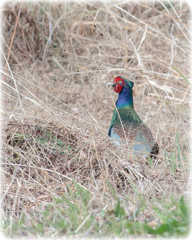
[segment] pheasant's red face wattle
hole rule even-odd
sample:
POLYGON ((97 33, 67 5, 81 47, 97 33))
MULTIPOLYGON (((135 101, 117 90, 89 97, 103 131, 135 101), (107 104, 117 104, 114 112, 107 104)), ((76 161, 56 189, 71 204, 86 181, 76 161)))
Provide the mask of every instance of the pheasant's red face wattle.
POLYGON ((114 90, 116 93, 120 93, 124 85, 125 84, 126 84, 124 80, 125 79, 119 78, 121 77, 117 77, 115 78, 114 78, 113 82, 115 86, 114 85, 114 90))

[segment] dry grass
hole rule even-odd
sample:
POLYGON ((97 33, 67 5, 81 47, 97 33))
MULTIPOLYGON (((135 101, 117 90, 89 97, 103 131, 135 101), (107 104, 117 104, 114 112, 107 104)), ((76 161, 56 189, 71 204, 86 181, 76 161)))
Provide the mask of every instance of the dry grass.
POLYGON ((3 8, 4 28, 2 41, 3 45, 2 105, 4 126, 2 133, 3 139, 2 156, 2 183, 3 191, 2 198, 4 214, 18 217, 23 210, 28 211, 33 207, 38 207, 39 203, 47 204, 52 202, 53 197, 58 197, 68 191, 68 185, 73 189, 73 179, 79 184, 97 196, 96 205, 105 206, 105 202, 98 203, 101 196, 105 196, 114 202, 108 181, 120 198, 126 196, 136 201, 138 193, 143 194, 147 198, 164 196, 168 199, 171 195, 178 197, 182 195, 189 196, 189 166, 190 92, 190 64, 191 34, 189 24, 190 14, 189 7, 186 3, 178 2, 169 3, 163 2, 121 2, 105 3, 89 1, 85 2, 66 2, 54 4, 43 2, 24 3, 20 5, 15 3, 5 4, 3 8), (105 85, 118 74, 134 82, 134 102, 136 111, 151 129, 160 147, 160 153, 152 166, 146 163, 144 159, 138 159, 128 158, 126 148, 119 149, 112 145, 107 135, 117 95, 105 85), (7 65, 5 59, 10 54, 7 65))

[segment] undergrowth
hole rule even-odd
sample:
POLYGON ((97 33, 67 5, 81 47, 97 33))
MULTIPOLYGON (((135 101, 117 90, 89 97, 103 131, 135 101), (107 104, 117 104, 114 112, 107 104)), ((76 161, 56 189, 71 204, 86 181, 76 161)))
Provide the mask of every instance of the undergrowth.
POLYGON ((54 198, 53 203, 45 206, 39 205, 38 209, 31 209, 27 212, 22 212, 17 222, 7 218, 3 220, 3 226, 6 235, 13 236, 33 236, 38 235, 46 237, 52 236, 57 237, 64 235, 79 235, 82 237, 89 237, 93 236, 98 237, 102 237, 106 236, 111 237, 130 237, 133 235, 142 237, 146 236, 163 237, 180 237, 189 235, 190 223, 190 209, 181 196, 179 201, 172 198, 169 200, 165 200, 153 199, 153 201, 147 200, 140 194, 136 209, 132 211, 129 210, 130 206, 137 203, 132 201, 127 197, 121 201, 118 197, 109 211, 105 207, 101 209, 94 209, 93 203, 94 199, 89 192, 76 184, 75 190, 68 187, 68 192, 59 198, 54 198))

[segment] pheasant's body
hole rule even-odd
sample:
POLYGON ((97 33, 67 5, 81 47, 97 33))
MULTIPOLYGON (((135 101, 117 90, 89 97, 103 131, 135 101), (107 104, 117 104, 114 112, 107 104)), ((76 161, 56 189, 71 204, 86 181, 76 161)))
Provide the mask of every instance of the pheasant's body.
POLYGON ((137 155, 141 155, 146 157, 151 154, 158 154, 158 146, 155 142, 153 138, 152 134, 149 128, 145 125, 136 112, 134 108, 133 103, 132 91, 133 83, 127 80, 120 77, 115 78, 113 83, 114 89, 119 95, 118 99, 116 102, 116 107, 114 110, 112 119, 108 134, 112 138, 116 139, 116 142, 120 144, 127 143, 132 151, 133 154, 137 155))

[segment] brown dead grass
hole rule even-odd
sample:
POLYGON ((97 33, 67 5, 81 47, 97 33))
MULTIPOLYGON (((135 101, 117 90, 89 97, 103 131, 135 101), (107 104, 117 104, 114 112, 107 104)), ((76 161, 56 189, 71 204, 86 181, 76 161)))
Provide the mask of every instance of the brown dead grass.
MULTIPOLYGON (((161 197, 188 195, 189 191, 188 181, 189 169, 188 163, 185 159, 189 160, 190 98, 189 92, 190 84, 185 78, 190 79, 190 68, 189 61, 191 44, 190 37, 189 18, 190 14, 189 7, 186 3, 174 2, 172 7, 160 3, 140 2, 115 3, 111 4, 98 2, 69 2, 53 4, 34 2, 30 4, 7 4, 2 8, 4 19, 3 52, 6 57, 10 51, 9 65, 7 69, 3 69, 3 77, 2 90, 4 127, 2 131, 3 140, 2 175, 2 185, 3 189, 2 200, 5 213, 14 212, 16 216, 24 209, 26 211, 39 203, 50 203, 54 197, 60 196, 67 191, 69 185, 73 188, 73 179, 80 185, 95 194, 113 199, 108 183, 113 187, 117 195, 122 197, 126 195, 134 199, 139 192, 148 198, 152 196, 161 197), (117 74, 134 81, 134 102, 136 111, 151 129, 160 147, 160 152, 152 167, 145 160, 128 158, 126 148, 118 149, 112 145, 107 135, 117 95, 105 84, 113 79, 117 74), (15 32, 16 20, 19 12, 18 24, 15 32), (179 135, 179 145, 176 139, 179 135)), ((7 63, 3 59, 3 67, 7 63)))

